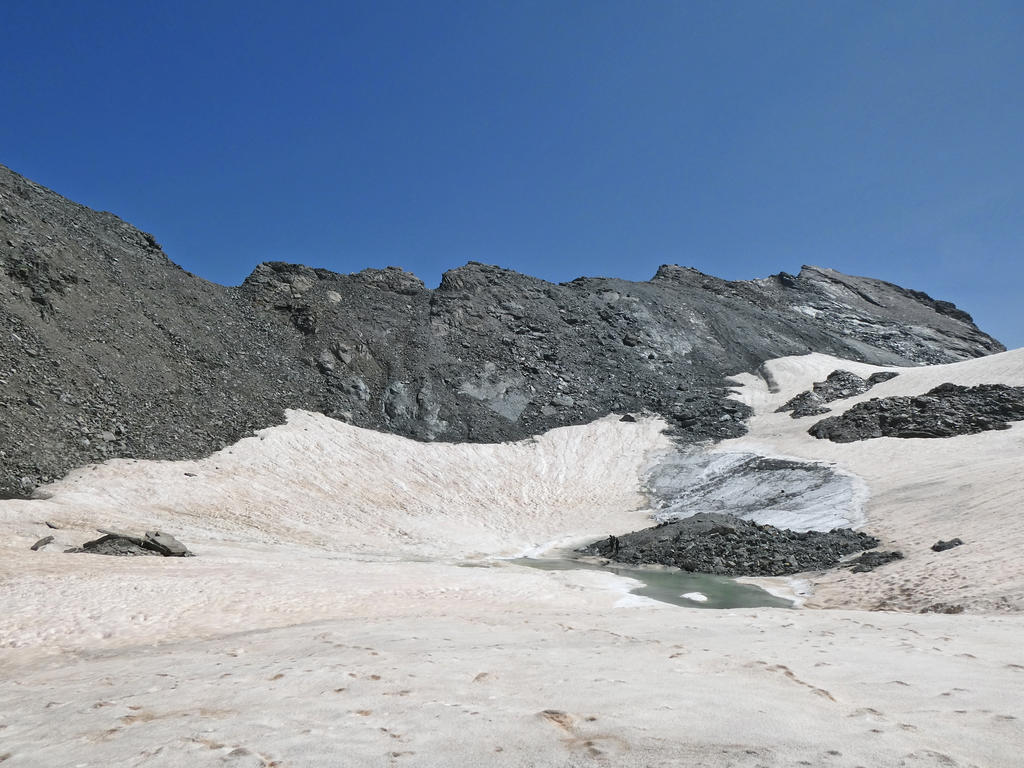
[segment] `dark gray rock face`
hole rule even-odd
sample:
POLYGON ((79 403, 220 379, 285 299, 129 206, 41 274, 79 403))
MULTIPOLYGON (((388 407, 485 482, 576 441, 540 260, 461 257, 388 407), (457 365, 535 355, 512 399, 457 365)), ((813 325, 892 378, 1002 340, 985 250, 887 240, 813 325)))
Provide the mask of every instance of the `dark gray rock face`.
POLYGON ((819 421, 807 431, 815 437, 842 443, 887 436, 905 438, 943 438, 1009 428, 1009 422, 1024 420, 1024 388, 1001 385, 982 385, 967 387, 945 383, 920 396, 877 398, 856 405, 841 415, 819 421))
POLYGON ((827 532, 810 531, 798 532, 759 525, 731 515, 712 513, 700 513, 684 519, 616 537, 612 536, 583 548, 580 552, 630 564, 662 564, 688 571, 733 576, 779 576, 834 567, 844 555, 878 546, 878 540, 867 534, 847 529, 837 529, 827 532))
POLYGON ((940 540, 931 546, 931 550, 937 552, 941 552, 963 545, 963 541, 958 537, 947 541, 945 540, 940 540))
POLYGON ((659 413, 672 423, 680 441, 712 440, 742 434, 747 408, 727 398, 723 376, 756 369, 768 358, 817 351, 881 365, 950 362, 1003 350, 952 305, 887 283, 813 267, 760 280, 728 282, 677 266, 663 266, 648 283, 587 277, 558 285, 474 261, 447 273, 436 290, 396 267, 347 275, 283 263, 261 264, 239 288, 215 285, 183 271, 165 256, 155 238, 108 214, 86 209, 0 166, 0 394, 0 493, 23 495, 77 466, 116 457, 176 459, 200 457, 266 426, 282 423, 284 408, 311 409, 366 427, 426 440, 491 442, 523 438, 557 426, 586 422, 610 412, 659 413))
POLYGON ((778 408, 775 412, 791 411, 792 418, 823 414, 830 411, 824 404, 837 400, 852 397, 868 391, 876 384, 898 376, 897 372, 876 372, 865 379, 845 370, 836 370, 829 374, 824 382, 815 382, 810 390, 797 395, 778 408))

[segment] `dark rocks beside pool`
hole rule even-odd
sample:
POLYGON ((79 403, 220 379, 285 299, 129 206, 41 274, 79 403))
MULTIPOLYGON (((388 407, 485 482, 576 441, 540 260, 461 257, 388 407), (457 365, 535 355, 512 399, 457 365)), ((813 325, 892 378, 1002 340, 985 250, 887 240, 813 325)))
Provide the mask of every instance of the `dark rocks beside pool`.
POLYGON ((826 532, 813 531, 799 532, 759 524, 726 514, 700 513, 684 519, 665 523, 621 536, 610 536, 580 549, 579 553, 603 557, 616 562, 630 565, 653 564, 672 566, 685 571, 730 576, 781 576, 836 567, 845 556, 877 547, 879 540, 865 533, 842 527, 826 532))

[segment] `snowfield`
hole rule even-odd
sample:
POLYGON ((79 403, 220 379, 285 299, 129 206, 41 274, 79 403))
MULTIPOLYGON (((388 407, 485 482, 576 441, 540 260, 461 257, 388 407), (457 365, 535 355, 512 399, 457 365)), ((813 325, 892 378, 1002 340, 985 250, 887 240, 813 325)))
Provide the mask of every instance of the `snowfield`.
MULTIPOLYGON (((839 490, 815 488, 799 504, 762 513, 828 521, 837 506, 907 558, 869 573, 835 572, 759 582, 776 590, 809 590, 806 608, 702 611, 625 596, 627 581, 594 571, 540 571, 511 565, 504 558, 644 527, 654 512, 642 490, 658 467, 677 460, 658 420, 607 418, 510 445, 426 444, 363 430, 306 411, 199 462, 115 461, 78 470, 31 501, 0 501, 0 763, 13 766, 776 766, 1017 766, 1024 747, 1024 657, 1019 646, 1024 630, 1024 422, 1003 431, 939 440, 884 438, 846 445, 815 439, 805 432, 817 418, 794 419, 773 409, 839 367, 861 375, 895 369, 901 374, 858 397, 830 404, 834 415, 867 398, 921 393, 943 382, 1024 384, 1024 349, 955 364, 905 369, 871 367, 816 354, 771 361, 762 376, 742 375, 735 396, 756 408, 749 435, 714 446, 711 454, 755 454, 827 463, 853 481, 839 490), (192 549, 197 558, 121 558, 63 554, 62 549, 95 537, 96 528, 169 531, 192 549), (956 536, 966 545, 936 554, 929 545, 956 536), (37 553, 28 546, 49 533, 57 540, 37 553), (919 613, 928 608, 960 608, 961 614, 919 613)), ((716 501, 750 495, 716 489, 716 501)))

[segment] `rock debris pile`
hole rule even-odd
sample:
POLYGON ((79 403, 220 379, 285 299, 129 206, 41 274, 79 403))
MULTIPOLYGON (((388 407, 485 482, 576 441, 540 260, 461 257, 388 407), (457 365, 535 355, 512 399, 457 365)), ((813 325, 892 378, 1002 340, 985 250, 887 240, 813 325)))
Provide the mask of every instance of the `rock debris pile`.
POLYGON ((777 409, 777 413, 790 411, 793 419, 807 416, 818 415, 829 412, 826 403, 855 396, 866 392, 879 383, 895 378, 899 373, 886 371, 873 373, 866 379, 844 370, 835 370, 822 382, 815 382, 810 390, 798 394, 777 409))
POLYGON ((731 515, 712 513, 701 513, 691 517, 620 536, 611 536, 579 550, 584 554, 601 556, 625 564, 660 564, 676 567, 686 571, 731 576, 780 576, 835 567, 844 556, 876 547, 879 541, 870 535, 848 529, 837 529, 827 532, 797 532, 754 523, 731 515))
POLYGON ((947 383, 934 388, 924 395, 876 398, 857 404, 841 415, 823 419, 807 430, 814 437, 841 443, 884 437, 913 438, 944 438, 1009 428, 1009 422, 1024 420, 1024 388, 995 384, 986 384, 968 387, 947 383))
POLYGON ((66 553, 84 553, 117 556, 144 556, 189 557, 195 556, 184 545, 171 535, 158 531, 147 531, 142 538, 123 533, 98 529, 102 537, 85 543, 80 547, 75 547, 65 550, 66 553))

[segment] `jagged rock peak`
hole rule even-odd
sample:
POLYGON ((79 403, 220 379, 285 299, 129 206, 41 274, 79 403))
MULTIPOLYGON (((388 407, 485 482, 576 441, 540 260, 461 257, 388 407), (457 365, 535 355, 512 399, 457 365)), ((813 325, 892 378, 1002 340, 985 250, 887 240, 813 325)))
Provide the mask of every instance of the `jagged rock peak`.
POLYGON ((299 264, 276 261, 260 263, 246 279, 242 285, 254 286, 271 282, 307 284, 307 288, 318 281, 337 281, 356 280, 400 293, 410 294, 426 290, 425 283, 414 274, 396 266, 388 266, 382 269, 367 268, 355 273, 345 274, 322 268, 313 268, 299 264))
POLYGON ((659 266, 652 280, 678 280, 687 281, 696 279, 698 280, 710 278, 717 279, 693 267, 670 264, 664 264, 659 266))
POLYGON ((488 264, 476 261, 468 261, 466 264, 444 272, 438 289, 439 292, 472 290, 490 286, 515 283, 525 281, 535 285, 554 285, 542 279, 530 276, 501 266, 488 264))

